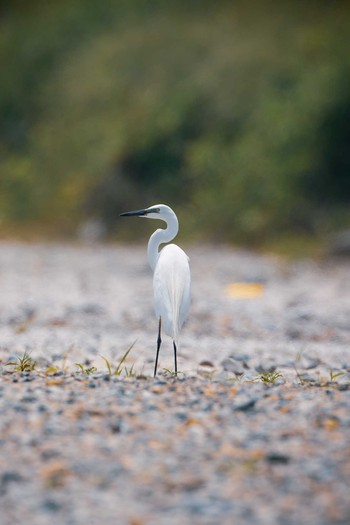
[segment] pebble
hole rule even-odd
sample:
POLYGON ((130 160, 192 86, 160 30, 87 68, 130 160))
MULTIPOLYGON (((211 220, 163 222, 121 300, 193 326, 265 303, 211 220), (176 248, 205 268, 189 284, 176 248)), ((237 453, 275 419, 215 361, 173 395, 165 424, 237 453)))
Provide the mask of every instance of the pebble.
POLYGON ((255 366, 255 370, 259 373, 264 373, 266 372, 271 373, 275 371, 277 367, 276 368, 276 364, 268 362, 261 362, 255 366))
POLYGON ((221 362, 221 365, 225 371, 231 372, 235 374, 236 375, 243 375, 243 374, 245 370, 241 362, 237 361, 231 357, 228 357, 221 362))

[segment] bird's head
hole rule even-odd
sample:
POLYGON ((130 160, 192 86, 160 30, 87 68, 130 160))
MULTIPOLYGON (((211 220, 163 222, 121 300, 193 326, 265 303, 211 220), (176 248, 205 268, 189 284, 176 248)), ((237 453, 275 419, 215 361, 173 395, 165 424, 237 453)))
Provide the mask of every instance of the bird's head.
POLYGON ((120 216, 136 216, 146 218, 165 220, 169 217, 175 215, 172 209, 166 205, 162 204, 157 204, 145 209, 138 210, 121 213, 120 216))

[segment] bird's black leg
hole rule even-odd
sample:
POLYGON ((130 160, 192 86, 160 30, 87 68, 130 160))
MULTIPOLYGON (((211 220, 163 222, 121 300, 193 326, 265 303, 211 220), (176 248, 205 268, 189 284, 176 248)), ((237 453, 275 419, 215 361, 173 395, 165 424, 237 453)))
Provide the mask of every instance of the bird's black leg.
POLYGON ((159 326, 157 342, 157 347, 155 364, 154 373, 154 377, 156 376, 157 372, 158 360, 160 347, 161 345, 161 318, 159 318, 159 326))
POLYGON ((173 341, 174 352, 174 356, 175 370, 175 374, 177 377, 177 349, 175 341, 173 341))

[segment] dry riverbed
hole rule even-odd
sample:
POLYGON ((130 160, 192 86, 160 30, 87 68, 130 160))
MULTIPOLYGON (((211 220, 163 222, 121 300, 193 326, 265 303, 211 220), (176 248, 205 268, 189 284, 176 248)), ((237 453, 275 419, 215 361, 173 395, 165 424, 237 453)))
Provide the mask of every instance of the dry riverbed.
POLYGON ((347 525, 350 521, 349 477, 350 473, 350 270, 348 261, 300 262, 287 263, 278 259, 225 248, 188 247, 193 277, 193 302, 189 319, 182 333, 179 357, 179 377, 174 379, 171 342, 164 336, 158 378, 152 379, 157 324, 152 311, 152 278, 146 262, 145 247, 113 246, 28 245, 19 243, 0 243, 0 524, 90 524, 163 525, 191 524, 279 524, 347 525), (122 364, 121 359, 132 345, 130 352, 122 364))

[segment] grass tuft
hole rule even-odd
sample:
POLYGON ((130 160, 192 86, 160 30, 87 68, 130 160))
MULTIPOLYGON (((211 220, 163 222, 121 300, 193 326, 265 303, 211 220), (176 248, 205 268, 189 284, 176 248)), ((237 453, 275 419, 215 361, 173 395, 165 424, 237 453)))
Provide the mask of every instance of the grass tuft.
POLYGON ((329 370, 330 380, 331 382, 335 382, 336 379, 343 376, 344 374, 344 372, 340 372, 336 373, 331 369, 329 370))
POLYGON ((18 356, 16 361, 6 363, 5 366, 13 366, 15 371, 24 372, 30 372, 34 370, 36 366, 36 361, 31 357, 29 353, 25 351, 22 357, 18 356))
POLYGON ((115 370, 113 372, 112 365, 109 360, 105 357, 101 355, 100 356, 104 361, 106 365, 110 376, 114 375, 120 377, 124 369, 125 377, 132 377, 136 376, 134 368, 135 363, 129 368, 124 365, 125 362, 136 342, 136 339, 125 352, 116 366, 115 370))
POLYGON ((97 368, 93 366, 89 367, 90 368, 84 367, 84 365, 80 363, 75 363, 75 364, 80 370, 84 375, 90 375, 96 372, 97 370, 97 368))
POLYGON ((273 371, 266 371, 262 373, 254 380, 259 381, 260 381, 265 384, 271 385, 275 383, 275 382, 278 378, 282 378, 283 376, 281 372, 277 370, 273 371))
POLYGON ((184 377, 185 375, 185 373, 181 371, 176 372, 172 370, 167 368, 163 368, 163 372, 164 376, 169 377, 178 377, 181 373, 184 377))

